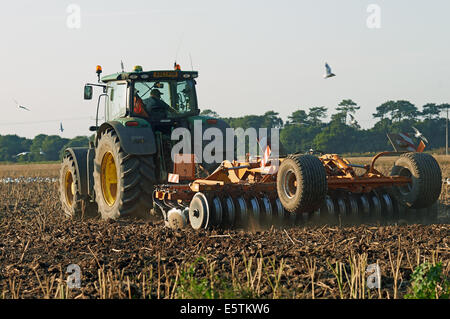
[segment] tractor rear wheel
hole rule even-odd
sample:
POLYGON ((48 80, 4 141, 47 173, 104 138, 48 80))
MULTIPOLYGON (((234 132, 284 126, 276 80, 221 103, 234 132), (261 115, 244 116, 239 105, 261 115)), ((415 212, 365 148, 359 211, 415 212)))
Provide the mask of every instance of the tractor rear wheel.
POLYGON ((291 213, 302 213, 315 211, 323 204, 328 190, 326 171, 322 163, 317 157, 309 155, 289 155, 286 159, 282 161, 277 174, 277 192, 280 200, 284 208, 291 213))
POLYGON ((395 196, 400 203, 407 207, 417 209, 429 207, 437 201, 441 193, 442 181, 442 174, 439 165, 432 155, 424 153, 405 153, 400 156, 391 171, 390 175, 392 176, 396 175, 408 177, 413 180, 410 184, 402 186, 395 186, 391 188, 395 196))
POLYGON ((72 218, 79 218, 81 219, 91 217, 95 217, 97 214, 97 207, 95 203, 90 202, 88 198, 83 198, 80 194, 80 186, 78 180, 78 173, 75 165, 75 161, 71 155, 68 155, 63 159, 60 171, 60 199, 62 208, 66 216, 72 218))
POLYGON ((155 172, 155 166, 153 156, 149 155, 134 155, 128 154, 121 149, 120 141, 114 130, 107 129, 99 138, 94 160, 94 188, 99 211, 103 219, 116 219, 120 217, 135 217, 142 218, 149 217, 153 202, 152 195, 154 185, 156 181, 155 172))

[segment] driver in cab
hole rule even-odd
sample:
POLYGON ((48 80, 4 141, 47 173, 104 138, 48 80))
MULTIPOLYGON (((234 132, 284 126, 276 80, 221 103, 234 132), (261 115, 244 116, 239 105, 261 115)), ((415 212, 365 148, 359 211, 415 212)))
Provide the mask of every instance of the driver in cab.
POLYGON ((157 89, 152 89, 150 93, 150 97, 148 99, 142 100, 136 93, 135 97, 135 101, 134 112, 139 115, 153 119, 159 120, 167 117, 168 111, 170 107, 168 104, 161 99, 162 92, 157 89))

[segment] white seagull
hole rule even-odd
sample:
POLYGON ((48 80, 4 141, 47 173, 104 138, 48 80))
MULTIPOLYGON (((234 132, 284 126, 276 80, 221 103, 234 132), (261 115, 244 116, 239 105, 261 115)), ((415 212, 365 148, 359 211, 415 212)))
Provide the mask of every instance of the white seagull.
POLYGON ((328 64, 329 63, 325 63, 326 73, 324 76, 325 79, 328 78, 335 76, 334 72, 333 74, 331 68, 328 64))
POLYGON ((16 157, 23 156, 28 154, 31 152, 23 152, 19 153, 16 155, 14 156, 16 157))
POLYGON ((18 100, 13 99, 16 104, 17 107, 25 110, 29 111, 31 110, 26 107, 21 105, 16 101, 18 100))
POLYGON ((424 142, 429 143, 428 141, 418 129, 414 127, 411 127, 414 129, 415 133, 414 134, 416 135, 413 135, 417 138, 419 138, 423 140, 424 142))
POLYGON ((350 119, 350 124, 356 126, 358 125, 358 123, 355 119, 353 115, 349 113, 348 115, 350 116, 351 120, 350 119))

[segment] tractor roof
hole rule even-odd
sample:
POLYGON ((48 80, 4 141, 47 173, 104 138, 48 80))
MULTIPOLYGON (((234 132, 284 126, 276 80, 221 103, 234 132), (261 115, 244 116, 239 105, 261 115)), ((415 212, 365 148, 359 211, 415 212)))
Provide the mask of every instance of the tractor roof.
POLYGON ((160 70, 158 71, 154 71, 132 72, 120 72, 105 76, 101 78, 102 82, 108 82, 122 80, 129 80, 127 79, 136 80, 143 80, 147 81, 158 80, 182 80, 196 78, 198 77, 198 71, 190 71, 168 70, 160 70))

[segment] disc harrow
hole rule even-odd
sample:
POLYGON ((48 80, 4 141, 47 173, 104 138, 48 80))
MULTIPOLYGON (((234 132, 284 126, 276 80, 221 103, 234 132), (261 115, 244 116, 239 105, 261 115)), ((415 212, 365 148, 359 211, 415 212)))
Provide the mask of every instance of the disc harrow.
POLYGON ((189 226, 196 230, 214 228, 262 228, 314 224, 347 225, 365 223, 390 223, 402 220, 425 223, 437 221, 437 200, 440 194, 441 180, 441 170, 432 156, 421 153, 403 153, 383 152, 374 157, 371 164, 359 167, 367 171, 361 175, 357 175, 354 169, 355 165, 335 154, 326 154, 319 157, 295 154, 278 159, 280 164, 277 170, 267 173, 260 161, 252 162, 224 161, 217 170, 204 179, 196 179, 184 184, 172 184, 158 185, 154 193, 154 202, 164 216, 167 226, 174 228, 183 228, 189 226), (400 155, 399 163, 404 165, 400 168, 394 165, 393 172, 400 171, 404 174, 386 176, 375 170, 374 165, 377 158, 386 155, 400 155), (423 185, 427 185, 428 189, 422 189, 423 185))

